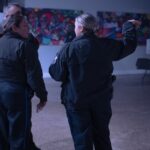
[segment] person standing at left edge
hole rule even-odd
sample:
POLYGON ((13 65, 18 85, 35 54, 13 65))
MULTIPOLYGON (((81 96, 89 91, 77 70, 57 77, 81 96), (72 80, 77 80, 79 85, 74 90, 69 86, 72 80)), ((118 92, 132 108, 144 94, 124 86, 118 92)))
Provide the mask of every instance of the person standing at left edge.
MULTIPOLYGON (((8 6, 4 7, 4 19, 6 19, 12 15, 16 14, 17 13, 21 15, 25 15, 25 8, 20 5, 17 3, 9 3, 8 6)), ((29 42, 32 44, 32 49, 36 49, 34 50, 38 51, 39 45, 39 40, 38 42, 37 38, 34 37, 32 33, 29 33, 27 40, 29 42)), ((29 143, 30 147, 30 150, 39 150, 41 149, 37 147, 33 139, 32 131, 31 130, 29 138, 30 144, 29 143)), ((29 99, 33 100, 32 99, 33 95, 34 97, 34 92, 30 86, 29 84, 28 86, 28 93, 29 99)), ((32 102, 31 100, 29 104, 28 102, 30 108, 31 108, 29 113, 30 115, 30 119, 32 116, 32 102)), ((31 127, 30 125, 30 131, 32 128, 32 122, 30 123, 31 127)))
POLYGON ((40 101, 37 106, 37 111, 40 111, 46 105, 47 97, 47 93, 43 79, 42 70, 38 56, 37 50, 33 49, 32 43, 27 40, 29 35, 29 29, 28 24, 25 17, 17 13, 10 16, 4 20, 3 25, 3 34, 0 40, 0 150, 34 150, 30 148, 31 121, 31 108, 29 104, 31 103, 31 99, 29 99, 29 93, 28 89, 29 87, 33 90, 40 101))

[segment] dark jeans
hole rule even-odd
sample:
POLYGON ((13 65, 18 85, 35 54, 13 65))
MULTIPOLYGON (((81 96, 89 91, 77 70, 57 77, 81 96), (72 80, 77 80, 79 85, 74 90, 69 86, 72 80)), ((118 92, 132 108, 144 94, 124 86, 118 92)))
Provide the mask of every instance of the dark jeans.
POLYGON ((28 150, 29 136, 31 123, 30 118, 30 110, 29 103, 28 94, 25 88, 25 87, 22 86, 18 84, 7 82, 0 82, 0 150, 28 150))
POLYGON ((30 123, 30 127, 29 140, 29 150, 40 150, 40 148, 38 148, 34 142, 32 132, 32 124, 31 120, 32 116, 32 97, 34 96, 34 92, 32 91, 30 90, 32 89, 28 89, 28 94, 29 92, 28 97, 29 99, 28 108, 30 108, 29 111, 30 123))
POLYGON ((95 150, 112 150, 112 148, 109 135, 110 135, 109 130, 109 124, 112 112, 111 111, 111 106, 109 96, 107 99, 107 97, 102 99, 96 100, 92 100, 87 109, 81 109, 73 108, 75 107, 69 105, 65 105, 67 116, 73 139, 75 148, 75 150, 93 150, 93 145, 95 148, 95 150))

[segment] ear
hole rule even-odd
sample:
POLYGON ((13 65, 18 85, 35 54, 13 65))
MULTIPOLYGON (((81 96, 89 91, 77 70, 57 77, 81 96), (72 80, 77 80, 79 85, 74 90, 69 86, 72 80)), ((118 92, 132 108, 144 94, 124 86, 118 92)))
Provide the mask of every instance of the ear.
POLYGON ((84 27, 83 26, 79 26, 79 31, 82 33, 84 31, 84 27))
POLYGON ((14 32, 18 32, 18 28, 14 25, 12 27, 12 31, 14 32))

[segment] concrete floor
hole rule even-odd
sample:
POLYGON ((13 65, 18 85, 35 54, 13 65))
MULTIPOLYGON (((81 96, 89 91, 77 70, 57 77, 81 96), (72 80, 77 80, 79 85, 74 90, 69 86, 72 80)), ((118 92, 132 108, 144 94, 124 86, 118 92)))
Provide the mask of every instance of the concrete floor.
MULTIPOLYGON (((114 84, 114 97, 112 101, 112 106, 113 114, 110 125, 111 138, 113 150, 150 150, 150 77, 146 77, 144 82, 141 82, 141 76, 137 75, 126 75, 122 76, 117 76, 117 80, 114 84)), ((60 97, 59 99, 60 91, 60 84, 55 82, 49 78, 45 80, 49 96, 47 105, 42 112, 36 113, 36 105, 38 101, 36 97, 33 98, 33 115, 32 119, 33 125, 32 132, 33 130, 34 139, 37 145, 43 150, 74 150, 69 128, 65 113, 64 107, 60 103, 60 97)))

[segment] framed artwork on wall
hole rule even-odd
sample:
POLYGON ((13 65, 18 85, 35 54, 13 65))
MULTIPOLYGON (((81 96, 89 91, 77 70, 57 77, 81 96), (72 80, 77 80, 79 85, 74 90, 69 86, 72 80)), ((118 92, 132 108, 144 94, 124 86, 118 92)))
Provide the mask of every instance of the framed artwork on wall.
POLYGON ((82 13, 82 11, 71 10, 53 9, 49 9, 43 8, 45 9, 31 8, 27 8, 26 11, 27 21, 28 19, 30 29, 33 34, 38 38, 39 42, 43 45, 60 45, 64 43, 65 42, 66 30, 69 28, 67 27, 71 27, 74 29, 74 18, 82 13))
POLYGON ((146 43, 146 39, 150 38, 150 14, 143 14, 133 13, 115 12, 99 12, 101 11, 97 12, 98 21, 99 25, 98 34, 100 37, 106 37, 120 40, 122 37, 122 27, 123 23, 127 21, 127 20, 134 19, 140 20, 142 23, 139 29, 137 30, 138 42, 139 45, 145 45, 146 43))

